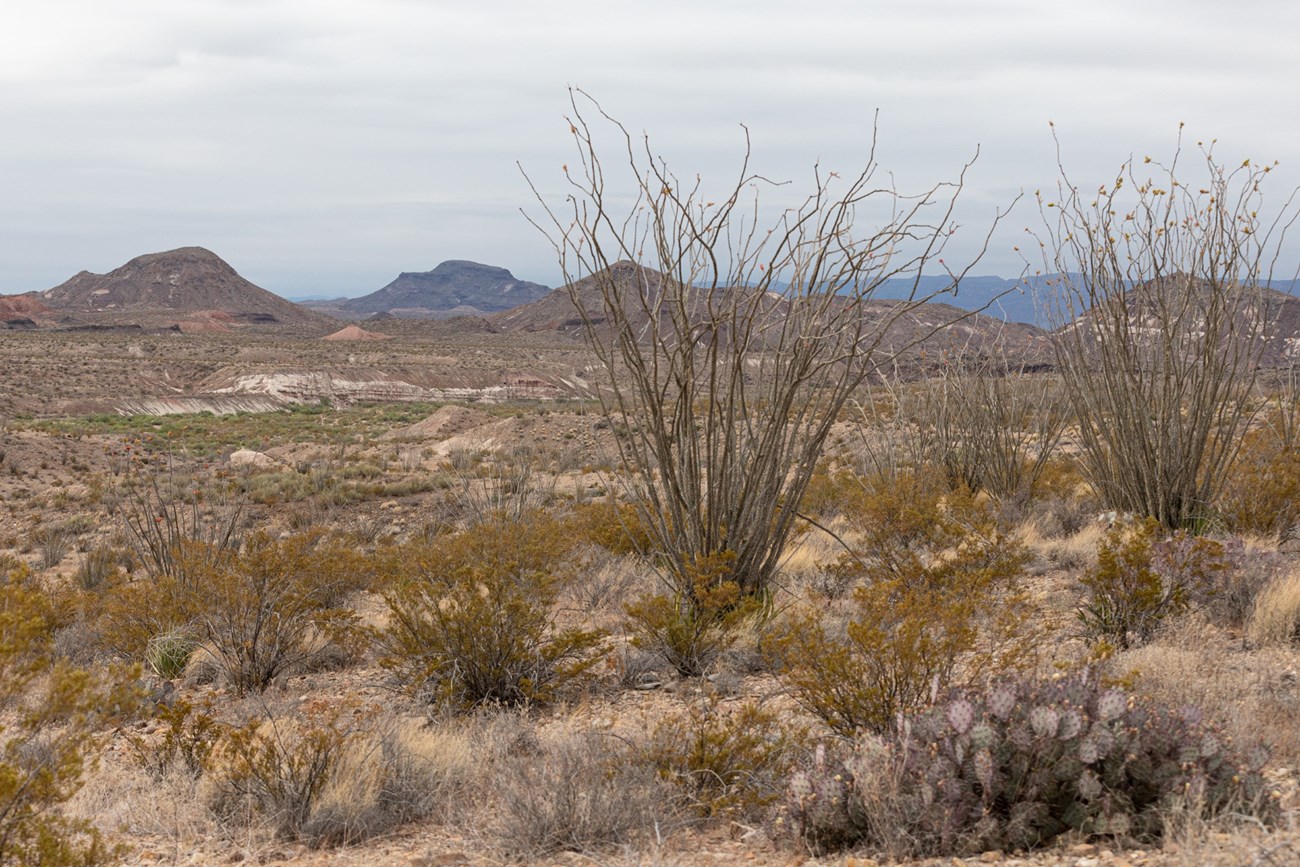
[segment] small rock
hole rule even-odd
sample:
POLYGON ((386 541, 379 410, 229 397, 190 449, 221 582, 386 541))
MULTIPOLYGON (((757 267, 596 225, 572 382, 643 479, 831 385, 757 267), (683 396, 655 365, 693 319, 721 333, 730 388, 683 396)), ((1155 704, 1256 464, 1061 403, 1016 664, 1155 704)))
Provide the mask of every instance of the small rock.
POLYGON ((1087 856, 1095 854, 1097 850, 1095 845, 1088 843, 1079 843, 1071 846, 1067 850, 1069 854, 1077 856, 1087 856))
POLYGON ((990 850, 981 854, 979 860, 983 863, 996 863, 1001 862, 1004 858, 1004 853, 999 850, 990 850))
POLYGON ((1102 862, 1100 858, 1094 857, 1083 857, 1085 858, 1080 858, 1074 862, 1074 867, 1100 867, 1102 862))

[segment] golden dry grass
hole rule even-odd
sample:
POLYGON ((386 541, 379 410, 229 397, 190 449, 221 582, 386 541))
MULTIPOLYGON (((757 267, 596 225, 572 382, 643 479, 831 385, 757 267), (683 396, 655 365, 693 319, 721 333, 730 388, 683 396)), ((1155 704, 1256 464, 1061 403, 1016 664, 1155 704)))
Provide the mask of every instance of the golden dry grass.
POLYGON ((1278 645, 1295 644, 1300 637, 1300 567, 1296 567, 1269 585, 1256 600, 1255 608, 1248 626, 1248 636, 1253 643, 1261 645, 1278 645))

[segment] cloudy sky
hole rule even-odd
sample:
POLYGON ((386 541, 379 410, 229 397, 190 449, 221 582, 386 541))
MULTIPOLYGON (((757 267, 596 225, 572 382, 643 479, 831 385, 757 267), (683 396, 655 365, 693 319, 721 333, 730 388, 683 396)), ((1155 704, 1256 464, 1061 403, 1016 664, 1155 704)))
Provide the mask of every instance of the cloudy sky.
MULTIPOLYGON (((50 288, 82 269, 106 272, 138 254, 188 245, 207 246, 256 283, 284 295, 360 295, 377 289, 401 271, 426 271, 444 259, 470 259, 507 267, 523 278, 554 285, 560 278, 550 246, 518 213, 532 201, 518 161, 547 195, 561 190, 561 165, 573 157, 566 120, 570 86, 582 87, 631 128, 645 131, 678 172, 730 181, 748 125, 756 170, 806 189, 813 162, 843 173, 861 167, 879 109, 879 161, 906 191, 949 177, 980 147, 961 212, 967 225, 981 225, 1019 192, 1055 185, 1055 148, 1047 122, 1055 121, 1065 162, 1080 184, 1104 181, 1128 155, 1170 155, 1183 121, 1187 143, 1213 138, 1224 161, 1280 159, 1274 198, 1300 182, 1299 53, 1300 5, 1288 0, 1058 0, 817 0, 529 2, 402 0, 6 0, 0 14, 0 293, 50 288)), ((1022 264, 1012 248, 1038 217, 1030 204, 1011 215, 977 273, 1017 274, 1022 264)))

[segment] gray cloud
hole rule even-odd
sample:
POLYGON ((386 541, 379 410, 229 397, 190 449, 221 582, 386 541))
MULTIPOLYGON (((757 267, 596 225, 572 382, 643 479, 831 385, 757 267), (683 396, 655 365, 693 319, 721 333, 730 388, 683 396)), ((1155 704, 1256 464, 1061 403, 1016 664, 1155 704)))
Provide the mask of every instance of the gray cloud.
MULTIPOLYGON (((909 190, 952 176, 980 145, 961 217, 975 227, 1019 192, 1054 184, 1055 149, 1046 123, 1055 120, 1071 175, 1090 184, 1110 175, 1125 156, 1170 153, 1182 120, 1191 136, 1217 136, 1224 159, 1281 159, 1277 193, 1299 181, 1300 145, 1285 112, 1300 65, 1290 43, 1300 11, 1284 0, 1238 4, 1181 0, 1060 4, 1033 0, 889 2, 710 2, 425 2, 421 0, 123 0, 10 0, 0 40, 0 291, 48 288, 80 269, 107 270, 133 255, 191 243, 208 246, 265 287, 287 294, 368 292, 403 270, 425 270, 445 258, 473 258, 508 267, 523 277, 553 284, 559 277, 547 245, 517 212, 531 203, 516 160, 548 191, 560 191, 559 165, 572 158, 565 123, 568 85, 582 85, 635 131, 646 130, 680 173, 731 179, 742 144, 740 122, 752 132, 756 169, 806 183, 813 162, 846 172, 861 164, 880 109, 880 162, 909 190)), ((1010 249, 1034 214, 1022 207, 978 271, 1012 273, 1019 263, 1010 249)))

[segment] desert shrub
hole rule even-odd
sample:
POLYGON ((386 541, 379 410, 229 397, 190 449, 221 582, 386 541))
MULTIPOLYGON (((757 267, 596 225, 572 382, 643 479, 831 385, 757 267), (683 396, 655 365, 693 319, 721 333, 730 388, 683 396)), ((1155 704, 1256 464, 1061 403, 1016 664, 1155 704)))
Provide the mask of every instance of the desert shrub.
POLYGON ((601 547, 615 554, 645 554, 652 550, 653 539, 640 513, 634 505, 607 501, 576 505, 565 520, 576 537, 601 547))
POLYGON ((195 470, 170 453, 158 456, 148 456, 137 450, 128 461, 120 490, 111 505, 122 521, 128 546, 149 577, 168 576, 185 585, 184 565, 196 565, 195 550, 206 550, 216 553, 237 550, 241 543, 242 511, 240 506, 228 500, 220 489, 208 490, 195 470), (182 564, 179 554, 188 544, 191 556, 182 564))
POLYGON ((199 551, 197 564, 184 566, 199 596, 190 607, 196 612, 192 628, 199 641, 213 653, 227 680, 240 694, 262 690, 280 675, 297 666, 308 664, 324 650, 319 636, 345 643, 355 634, 356 614, 344 605, 349 594, 370 584, 373 578, 365 561, 340 542, 315 531, 278 540, 255 534, 240 553, 199 551))
POLYGON ((22 568, 0 573, 0 703, 12 710, 0 724, 0 863, 22 865, 90 865, 110 861, 113 853, 90 823, 62 815, 58 808, 81 788, 84 772, 100 744, 99 730, 131 713, 137 700, 130 686, 135 672, 113 669, 92 673, 55 658, 53 647, 54 604, 22 568))
POLYGON ((1265 423, 1245 436, 1231 468, 1218 502, 1218 512, 1228 527, 1237 532, 1250 532, 1269 535, 1281 535, 1295 525, 1300 515, 1300 451, 1291 437, 1286 435, 1290 429, 1275 413, 1265 423))
POLYGON ((454 459, 451 466, 454 479, 451 488, 466 522, 470 524, 503 520, 516 520, 531 512, 543 509, 555 499, 555 479, 537 475, 535 471, 537 453, 534 447, 521 445, 499 454, 492 461, 477 463, 472 469, 458 470, 454 459))
POLYGON ((1218 625, 1236 629, 1247 625, 1256 608, 1256 600, 1265 589, 1288 572, 1288 558, 1276 552, 1248 548, 1240 538, 1228 536, 1202 541, 1177 532, 1173 537, 1155 546, 1157 568, 1171 572, 1199 569, 1205 573, 1204 590, 1192 601, 1210 621, 1218 625))
POLYGON ((83 599, 84 615, 95 624, 94 637, 99 648, 116 657, 136 661, 145 661, 151 641, 158 637, 187 631, 200 611, 201 596, 173 577, 123 576, 119 573, 98 592, 83 599))
POLYGON ((33 539, 39 553, 39 563, 42 569, 50 569, 58 565, 67 555, 71 551, 75 536, 66 524, 54 524, 44 526, 33 532, 33 539))
POLYGON ((467 796, 476 768, 464 734, 429 727, 416 721, 379 718, 376 710, 349 702, 314 701, 305 706, 299 720, 287 720, 270 714, 239 727, 221 727, 216 745, 203 761, 208 775, 207 806, 217 818, 238 825, 267 822, 280 839, 304 841, 313 846, 351 845, 439 811, 446 812, 467 796))
POLYGON ((1062 458, 1057 458, 1046 463, 1034 491, 1035 496, 1027 510, 1027 517, 1044 537, 1050 539, 1071 537, 1082 530, 1100 512, 1100 502, 1088 487, 1075 461, 1062 458))
POLYGON ((800 503, 799 512, 821 519, 828 519, 848 512, 860 502, 863 492, 859 476, 843 468, 836 468, 824 460, 819 462, 816 472, 811 476, 800 503))
POLYGON ((518 523, 489 522, 403 550, 398 575, 384 595, 393 618, 380 639, 387 656, 381 661, 418 695, 467 709, 485 703, 518 704, 545 701, 559 688, 585 674, 597 660, 590 653, 602 636, 596 631, 559 626, 555 603, 564 586, 573 540, 560 532, 560 524, 544 514, 528 513, 518 523))
POLYGON ((683 677, 695 677, 705 674, 734 642, 741 625, 764 617, 769 607, 769 599, 764 595, 753 594, 743 597, 739 584, 730 576, 734 559, 728 551, 695 561, 680 580, 691 579, 690 587, 671 588, 664 592, 647 594, 625 606, 627 628, 636 647, 657 653, 683 677))
POLYGON ((75 575, 77 585, 87 591, 95 591, 111 582, 121 567, 123 558, 119 551, 110 546, 101 544, 93 547, 86 553, 75 575))
POLYGON ((1068 402, 1055 379, 1016 368, 1002 345, 976 353, 959 352, 918 386, 919 398, 914 422, 930 435, 929 463, 943 468, 952 484, 987 493, 1005 507, 1016 507, 1027 500, 1043 472, 1069 420, 1068 402))
POLYGON ((634 760, 632 749, 612 738, 587 733, 547 745, 541 755, 514 756, 505 760, 498 772, 497 815, 492 832, 499 846, 508 856, 532 860, 557 851, 588 852, 599 847, 631 843, 670 829, 678 820, 672 805, 674 800, 671 788, 647 763, 634 760))
POLYGON ((309 663, 333 641, 348 641, 354 636, 355 614, 344 606, 347 595, 373 582, 373 570, 358 554, 318 530, 277 540, 263 534, 253 535, 243 551, 217 550, 200 543, 183 543, 182 550, 168 555, 179 571, 126 583, 108 589, 102 602, 100 633, 104 646, 131 659, 145 659, 161 673, 179 674, 190 651, 201 645, 233 688, 242 694, 261 690, 286 671, 309 663))
POLYGON ((195 780, 202 774, 223 727, 211 714, 212 706, 211 699, 197 706, 181 696, 168 704, 160 704, 154 713, 164 729, 161 740, 137 736, 129 736, 127 742, 137 764, 156 780, 163 780, 172 768, 178 767, 195 780))
POLYGON ((360 736, 363 715, 354 714, 355 704, 345 703, 330 705, 321 700, 304 708, 304 720, 298 724, 270 716, 239 727, 226 728, 206 761, 210 787, 207 798, 208 808, 221 820, 247 826, 259 818, 270 823, 278 837, 289 840, 299 840, 324 790, 339 768, 349 745, 360 736))
POLYGON ((828 760, 824 752, 807 768, 792 776, 781 818, 787 831, 819 851, 863 844, 899 857, 970 854, 993 849, 1006 851, 1044 846, 1065 832, 1153 841, 1160 837, 1166 809, 1175 804, 1207 817, 1229 810, 1246 811, 1268 820, 1272 809, 1260 771, 1269 756, 1266 748, 1240 748, 1190 708, 1174 711, 1105 686, 1088 671, 1046 681, 996 685, 984 691, 958 693, 929 710, 909 716, 898 732, 862 740, 843 761, 828 760))
POLYGON ((1022 627, 1024 599, 1015 586, 1029 555, 1021 545, 999 529, 992 511, 960 493, 942 497, 933 489, 925 496, 903 481, 890 493, 882 492, 869 501, 871 522, 862 527, 862 542, 834 567, 861 582, 854 594, 851 615, 845 624, 830 624, 819 610, 794 615, 772 643, 780 674, 798 702, 837 732, 850 737, 860 730, 883 732, 895 725, 899 713, 916 707, 954 680, 959 668, 966 679, 1028 661, 1033 635, 1022 627))
POLYGON ((1124 649, 1148 641, 1164 622, 1195 607, 1240 625, 1257 592, 1270 576, 1269 566, 1259 563, 1244 569, 1248 559, 1239 540, 1220 541, 1179 531, 1165 537, 1156 520, 1118 522, 1099 543, 1097 564, 1080 578, 1085 597, 1076 614, 1087 638, 1108 641, 1124 649))
POLYGON ((705 817, 757 818, 780 797, 787 777, 794 764, 807 731, 783 724, 778 713, 749 702, 731 710, 715 697, 659 722, 645 747, 643 759, 649 762, 665 780, 670 781, 690 809, 705 817))
POLYGON ((612 554, 601 548, 588 548, 582 555, 580 568, 572 581, 568 583, 564 595, 565 604, 575 610, 589 616, 606 613, 621 614, 624 601, 637 589, 654 578, 642 557, 612 554))

